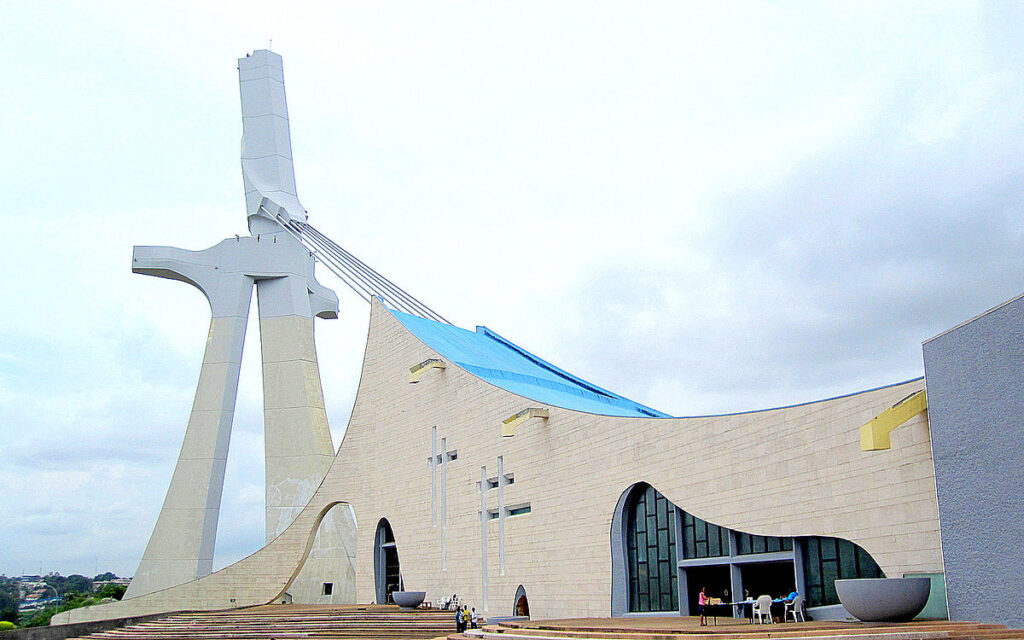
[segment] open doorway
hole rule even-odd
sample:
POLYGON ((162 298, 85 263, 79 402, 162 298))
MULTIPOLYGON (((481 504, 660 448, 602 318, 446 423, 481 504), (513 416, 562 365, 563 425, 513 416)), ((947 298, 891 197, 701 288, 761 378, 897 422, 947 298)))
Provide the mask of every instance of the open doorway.
POLYGON ((397 549, 392 529, 387 519, 383 518, 379 521, 375 537, 374 552, 376 596, 379 604, 393 604, 392 592, 402 590, 400 566, 397 549))
MULTIPOLYGON (((792 561, 782 561, 778 562, 762 562, 746 564, 741 567, 741 574, 744 591, 748 593, 752 599, 756 599, 763 595, 769 595, 774 599, 785 598, 790 592, 795 591, 795 580, 794 565, 792 561)), ((784 615, 784 605, 780 603, 773 603, 771 607, 771 614, 773 618, 782 619, 784 615)), ((744 615, 750 613, 749 606, 744 610, 744 615)))
POLYGON ((513 615, 519 617, 529 617, 530 615, 528 601, 524 587, 520 585, 516 592, 514 600, 513 615))
POLYGON ((782 561, 780 562, 761 562, 742 565, 741 569, 743 588, 755 599, 762 595, 769 595, 773 598, 785 597, 791 592, 795 590, 795 580, 794 567, 792 561, 782 561))
POLYGON ((697 611, 699 593, 703 587, 707 596, 713 598, 721 598, 723 602, 731 602, 731 582, 729 565, 725 565, 715 565, 700 567, 691 567, 686 569, 687 599, 691 613, 697 611))

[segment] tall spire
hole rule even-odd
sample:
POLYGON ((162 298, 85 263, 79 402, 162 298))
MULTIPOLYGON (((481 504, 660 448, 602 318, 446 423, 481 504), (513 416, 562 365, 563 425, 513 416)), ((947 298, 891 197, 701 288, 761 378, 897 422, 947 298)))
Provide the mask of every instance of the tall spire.
MULTIPOLYGON (((281 57, 262 49, 238 61, 243 121, 242 166, 251 236, 229 238, 208 249, 196 252, 172 247, 135 246, 132 272, 184 281, 198 288, 209 300, 212 314, 205 355, 183 444, 165 500, 140 565, 125 597, 129 599, 197 579, 211 572, 245 334, 253 286, 257 289, 263 377, 266 457, 266 534, 268 542, 285 530, 313 494, 333 460, 334 453, 323 397, 313 334, 314 317, 337 318, 338 296, 315 280, 312 254, 278 221, 303 223, 307 217, 296 196, 281 57)), ((314 548, 307 563, 311 573, 340 574, 343 562, 314 548)), ((329 538, 332 524, 326 517, 323 540, 329 538)), ((299 598, 311 598, 309 584, 299 598)), ((342 589, 338 598, 349 596, 342 589)))
POLYGON ((253 234, 280 230, 275 217, 279 215, 287 221, 305 222, 308 217, 297 196, 290 138, 290 132, 281 56, 268 50, 257 50, 251 54, 238 60, 243 129, 241 162, 250 230, 253 234), (269 223, 258 221, 265 218, 269 223))

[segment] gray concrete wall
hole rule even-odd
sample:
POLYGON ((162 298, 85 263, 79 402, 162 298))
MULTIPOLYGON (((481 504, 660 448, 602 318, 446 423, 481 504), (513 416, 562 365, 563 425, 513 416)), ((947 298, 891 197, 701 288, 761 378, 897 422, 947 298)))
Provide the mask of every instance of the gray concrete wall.
POLYGON ((924 343, 924 354, 929 417, 935 469, 949 615, 952 620, 974 620, 1003 623, 1015 627, 1024 627, 1024 607, 1020 604, 1024 588, 1024 542, 1021 535, 1024 519, 1024 338, 1024 296, 1011 301, 924 343))

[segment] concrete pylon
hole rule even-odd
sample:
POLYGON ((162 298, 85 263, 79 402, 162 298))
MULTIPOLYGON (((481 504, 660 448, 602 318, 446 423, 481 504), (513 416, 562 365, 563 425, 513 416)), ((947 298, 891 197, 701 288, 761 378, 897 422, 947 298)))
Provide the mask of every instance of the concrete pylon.
MULTIPOLYGON (((313 317, 337 318, 338 296, 315 281, 313 256, 278 220, 306 222, 306 213, 296 197, 281 57, 269 51, 258 51, 238 61, 243 123, 242 167, 250 236, 228 239, 202 252, 166 247, 137 246, 133 258, 133 272, 184 281, 198 287, 210 302, 212 313, 210 332, 192 412, 170 487, 146 551, 125 597, 132 598, 198 578, 211 572, 222 489, 252 287, 257 289, 263 374, 266 469, 266 540, 271 541, 287 528, 312 496, 333 461, 334 453, 323 397, 314 340, 313 317)), ((320 577, 339 585, 329 602, 344 602, 354 596, 354 570, 350 553, 354 532, 328 514, 319 527, 317 540, 291 593, 296 602, 319 602, 320 577)))
POLYGON ((134 597, 184 582, 211 573, 220 504, 253 280, 244 274, 219 271, 225 249, 231 251, 230 241, 225 241, 201 253, 158 247, 138 247, 133 262, 133 272, 182 280, 196 285, 210 301, 212 314, 206 347, 192 410, 179 456, 163 506, 139 567, 125 596, 134 597))
POLYGON ((126 597, 134 597, 206 575, 211 571, 224 475, 252 288, 256 284, 259 304, 264 383, 264 410, 266 447, 267 539, 272 539, 287 527, 311 496, 334 456, 325 410, 313 340, 313 316, 337 318, 337 297, 313 279, 313 259, 296 240, 282 230, 279 234, 228 239, 202 252, 167 247, 135 247, 132 272, 185 281, 199 288, 210 301, 212 316, 208 341, 192 411, 179 457, 158 521, 126 597))
POLYGON ((312 496, 333 460, 333 449, 324 402, 314 342, 313 313, 302 301, 303 282, 298 278, 290 276, 257 281, 263 374, 266 492, 266 541, 270 542, 287 528, 312 496))

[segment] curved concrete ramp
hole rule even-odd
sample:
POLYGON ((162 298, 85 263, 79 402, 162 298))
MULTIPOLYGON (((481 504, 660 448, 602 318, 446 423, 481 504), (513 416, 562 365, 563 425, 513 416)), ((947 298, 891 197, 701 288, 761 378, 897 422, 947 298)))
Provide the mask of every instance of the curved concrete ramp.
POLYGON ((329 511, 340 504, 347 507, 338 514, 351 519, 349 504, 343 501, 331 501, 321 506, 313 503, 308 504, 284 532, 260 550, 236 563, 202 578, 179 585, 120 602, 75 609, 55 615, 50 623, 54 625, 101 620, 172 611, 226 609, 264 604, 274 601, 285 593, 298 575, 312 548, 320 524, 329 511))

